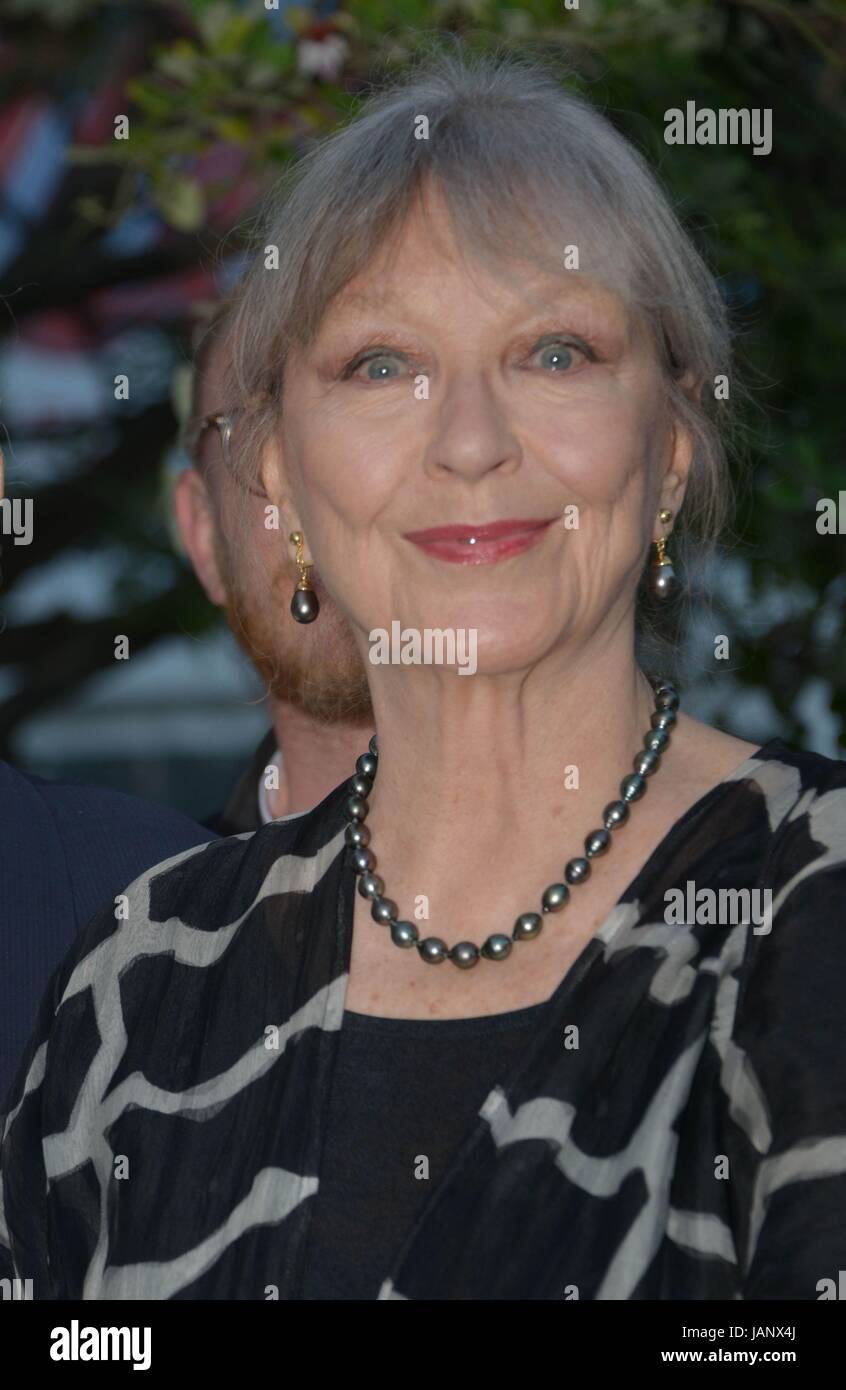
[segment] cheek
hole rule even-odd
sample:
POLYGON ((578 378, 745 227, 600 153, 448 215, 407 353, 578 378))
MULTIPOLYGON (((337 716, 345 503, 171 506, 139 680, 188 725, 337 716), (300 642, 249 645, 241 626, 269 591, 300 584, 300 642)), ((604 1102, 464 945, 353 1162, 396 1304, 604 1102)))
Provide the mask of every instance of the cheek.
POLYGON ((542 429, 535 429, 537 455, 578 503, 603 509, 619 503, 634 488, 642 488, 657 433, 652 415, 642 402, 624 393, 609 393, 607 398, 575 401, 566 410, 557 412, 555 420, 545 419, 542 429))
POLYGON ((297 431, 292 452, 296 465, 299 510, 304 526, 310 525, 312 531, 342 531, 349 539, 359 532, 365 532, 394 497, 400 476, 408 476, 404 460, 415 455, 414 420, 407 407, 392 419, 357 418, 354 412, 345 412, 343 419, 323 418, 318 425, 310 425, 297 431))

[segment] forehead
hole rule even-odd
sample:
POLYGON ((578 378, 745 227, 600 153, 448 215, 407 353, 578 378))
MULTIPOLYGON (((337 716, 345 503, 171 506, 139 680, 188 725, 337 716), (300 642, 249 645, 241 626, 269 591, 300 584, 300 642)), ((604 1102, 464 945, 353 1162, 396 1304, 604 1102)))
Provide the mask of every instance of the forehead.
POLYGON ((505 209, 499 236, 490 226, 474 239, 461 221, 455 223, 446 193, 435 181, 425 180, 405 214, 397 218, 371 259, 347 282, 326 308, 347 315, 385 312, 398 303, 413 304, 435 294, 440 300, 449 299, 452 286, 473 287, 484 298, 492 297, 505 311, 539 308, 565 300, 592 305, 607 312, 626 312, 617 268, 612 276, 606 237, 588 233, 583 213, 573 210, 566 215, 567 236, 561 241, 562 226, 553 227, 537 209, 505 209), (578 258, 573 266, 573 247, 578 258))
MULTIPOLYGON (((515 267, 501 278, 493 276, 499 303, 509 299, 544 306, 555 300, 571 300, 609 310, 625 307, 623 300, 613 288, 587 276, 542 274, 528 264, 522 269, 515 267)), ((401 273, 386 279, 381 274, 368 286, 359 276, 337 295, 329 309, 352 314, 362 314, 390 310, 414 297, 416 288, 422 291, 417 297, 423 298, 425 277, 418 268, 407 282, 401 273)), ((485 288, 486 273, 467 275, 468 282, 478 283, 480 289, 485 288)), ((432 279, 436 275, 432 267, 432 279)))
POLYGON ((425 266, 399 255, 388 269, 374 264, 351 280, 328 305, 319 331, 373 318, 413 316, 438 319, 454 304, 457 311, 464 312, 455 293, 467 290, 481 299, 492 316, 506 321, 575 307, 588 316, 624 326, 635 316, 616 289, 591 276, 564 270, 557 274, 540 269, 530 261, 504 262, 495 268, 461 259, 447 259, 447 264, 431 259, 425 266))

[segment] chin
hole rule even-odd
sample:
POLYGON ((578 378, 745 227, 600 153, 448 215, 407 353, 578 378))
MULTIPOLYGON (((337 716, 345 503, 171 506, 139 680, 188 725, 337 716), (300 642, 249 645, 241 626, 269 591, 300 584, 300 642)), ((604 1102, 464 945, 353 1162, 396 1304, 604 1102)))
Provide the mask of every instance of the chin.
MULTIPOLYGON (((451 649, 441 638, 441 655, 454 653, 455 660, 433 660, 426 664, 465 667, 468 673, 461 676, 462 681, 468 681, 471 675, 503 675, 529 670, 541 661, 561 639, 561 623, 550 621, 550 615, 541 614, 535 605, 497 605, 495 612, 481 612, 475 607, 471 610, 465 605, 443 615, 437 623, 430 621, 427 630, 453 634, 451 649)), ((430 650, 433 656, 438 648, 433 637, 430 650)), ((403 630, 414 630, 414 624, 403 624, 403 630)), ((423 634, 427 627, 415 629, 423 634)))
POLYGON ((540 634, 523 633, 516 636, 513 629, 509 631, 489 631, 484 637, 480 630, 477 642, 476 656, 477 676, 507 675, 530 671, 542 661, 556 644, 558 633, 547 632, 544 639, 540 634))

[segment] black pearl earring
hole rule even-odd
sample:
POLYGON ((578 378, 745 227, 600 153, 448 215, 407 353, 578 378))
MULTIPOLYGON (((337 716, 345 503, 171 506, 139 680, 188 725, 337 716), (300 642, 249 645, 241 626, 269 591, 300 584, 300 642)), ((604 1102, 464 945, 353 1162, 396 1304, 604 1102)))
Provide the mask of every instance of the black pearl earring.
POLYGON ((309 623, 315 620, 319 612, 319 601, 316 593, 309 583, 307 571, 310 567, 303 560, 304 548, 303 536, 300 531, 290 532, 290 540, 296 547, 296 562, 300 576, 292 598, 290 609, 293 618, 300 623, 309 623))
MULTIPOLYGON (((666 539, 662 536, 656 543, 656 556, 651 565, 650 585, 653 595, 660 600, 665 600, 674 592, 676 585, 676 575, 671 559, 666 553, 666 539)), ((659 514, 659 520, 666 525, 672 518, 672 512, 664 507, 659 514)))

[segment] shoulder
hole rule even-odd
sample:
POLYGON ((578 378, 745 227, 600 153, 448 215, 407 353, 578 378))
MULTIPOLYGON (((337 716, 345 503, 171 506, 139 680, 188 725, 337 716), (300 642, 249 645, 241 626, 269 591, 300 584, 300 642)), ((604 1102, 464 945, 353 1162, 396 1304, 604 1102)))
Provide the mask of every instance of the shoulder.
POLYGON ((738 779, 757 803, 768 828, 756 886, 768 894, 768 929, 759 933, 751 958, 771 955, 777 931, 782 942, 801 936, 806 948, 816 939, 831 938, 841 950, 846 944, 846 919, 841 918, 840 901, 846 886, 846 761, 795 749, 780 740, 772 740, 739 771, 738 779))
MULTIPOLYGON (((11 1099, 13 1107, 45 1078, 54 1090, 68 1091, 85 1071, 87 1055, 100 1044, 122 1046, 134 1023, 149 1013, 149 995, 129 987, 132 977, 149 981, 159 969, 165 987, 173 964, 188 967, 195 989, 202 991, 201 977, 211 979, 210 962, 222 959, 257 905, 275 894, 274 930, 297 921, 301 902, 311 911, 312 895, 331 866, 342 859, 345 821, 341 810, 347 793, 343 785, 312 811, 264 826, 258 831, 217 839, 182 851, 144 870, 98 910, 77 936, 55 970, 44 993, 38 1019, 18 1071, 11 1099), (287 894, 290 903, 284 908, 280 899, 287 894)), ((246 933, 243 941, 255 944, 256 936, 246 933)))
POLYGON ((128 953, 149 950, 148 929, 154 929, 158 948, 166 951, 184 928, 207 933, 222 930, 244 920, 252 907, 272 894, 308 894, 318 886, 326 871, 343 850, 345 821, 341 810, 347 792, 343 784, 312 810, 274 821, 254 831, 215 839, 176 854, 146 869, 123 889, 118 921, 111 903, 82 935, 78 959, 91 950, 100 950, 105 939, 113 939, 110 949, 126 961, 128 953))
POLYGON ((846 761, 809 751, 796 750, 780 740, 772 740, 751 763, 746 775, 761 796, 767 812, 772 836, 765 871, 771 887, 779 893, 774 909, 783 906, 800 882, 832 870, 842 873, 846 862, 846 761))
MULTIPOLYGON (((784 1120, 797 1097, 787 1079, 793 1076, 800 1090, 810 1068, 842 1069, 840 1058, 846 1039, 846 912, 846 763, 772 739, 725 780, 738 784, 727 809, 724 873, 748 862, 744 891, 749 893, 749 910, 722 954, 731 982, 730 1029, 735 1049, 734 1082, 742 1085, 752 1072, 784 1120)), ((846 1128, 846 1074, 844 1070, 843 1119, 846 1128)))
POLYGON ((721 1083, 729 1102, 729 1116, 744 1138, 737 1152, 738 1190, 746 1193, 742 1223, 746 1298, 817 1298, 822 1280, 840 1268, 846 1235, 846 1017, 846 762, 780 745, 751 772, 749 786, 757 787, 771 824, 768 852, 759 875, 759 888, 771 898, 769 911, 759 926, 747 928, 746 947, 738 976, 734 1025, 723 1055, 721 1083))
POLYGON ((70 835, 79 830, 96 833, 103 827, 135 841, 135 853, 143 856, 160 849, 159 857, 211 840, 216 834, 189 817, 168 807, 114 790, 72 781, 50 780, 9 769, 14 774, 16 795, 25 786, 48 810, 60 834, 70 835))
POLYGON ((738 795, 732 802, 733 808, 741 802, 758 813, 763 823, 761 841, 764 852, 764 872, 773 873, 789 852, 794 853, 800 845, 808 860, 817 857, 815 835, 822 832, 837 839, 842 837, 844 808, 846 804, 846 761, 795 748, 778 737, 760 746, 723 736, 724 742, 711 746, 712 768, 721 779, 720 788, 736 784, 738 795))
POLYGON ((779 744, 747 775, 762 797, 771 825, 768 850, 759 875, 759 889, 767 897, 763 922, 749 932, 739 984, 734 1037, 756 1073, 769 1103, 775 1132, 806 1134, 811 1110, 824 1111, 837 1129, 846 1135, 846 1070, 841 1062, 846 1041, 846 788, 846 762, 779 744))
MULTIPOLYGON (((66 884, 77 923, 84 923, 106 898, 111 897, 122 885, 159 861, 215 838, 213 832, 178 812, 118 792, 82 784, 45 780, 0 763, 0 824, 12 828, 0 844, 0 856, 13 856, 8 865, 9 875, 18 869, 21 896, 25 893, 27 880, 21 869, 27 860, 49 858, 51 877, 66 884)), ((25 921, 29 915, 23 902, 20 916, 25 921)))

